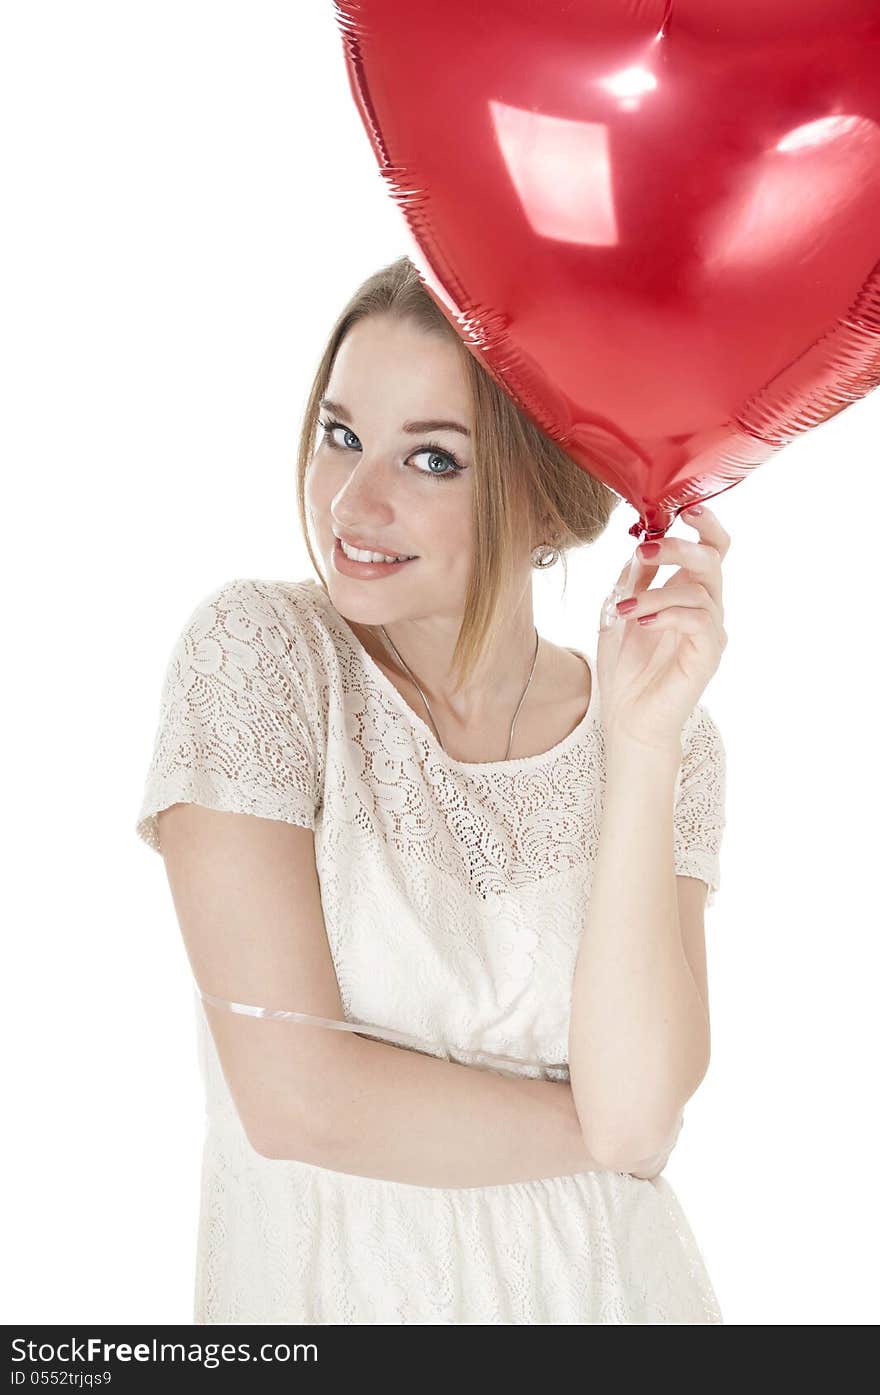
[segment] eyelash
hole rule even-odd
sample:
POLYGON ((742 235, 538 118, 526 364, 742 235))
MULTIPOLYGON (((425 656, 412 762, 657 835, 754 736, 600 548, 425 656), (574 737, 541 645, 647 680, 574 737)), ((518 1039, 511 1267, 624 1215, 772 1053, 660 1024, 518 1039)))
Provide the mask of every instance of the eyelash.
MULTIPOLYGON (((418 471, 439 481, 444 481, 451 479, 464 472, 465 467, 460 465, 453 454, 435 442, 428 441, 410 454, 418 454, 427 451, 441 456, 450 463, 452 468, 442 474, 430 471, 418 471)), ((327 444, 334 449, 345 450, 332 439, 333 430, 342 429, 356 435, 351 429, 336 421, 328 421, 318 420, 327 444)))

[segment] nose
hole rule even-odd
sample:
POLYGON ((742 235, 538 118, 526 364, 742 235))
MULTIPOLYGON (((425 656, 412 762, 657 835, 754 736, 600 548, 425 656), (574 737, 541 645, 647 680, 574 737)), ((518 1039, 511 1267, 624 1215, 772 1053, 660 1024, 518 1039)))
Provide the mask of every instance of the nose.
POLYGON ((368 533, 373 527, 380 528, 393 518, 393 510, 390 505, 387 481, 383 480, 383 471, 374 465, 370 470, 366 457, 362 456, 332 500, 330 511, 331 518, 343 531, 368 533))

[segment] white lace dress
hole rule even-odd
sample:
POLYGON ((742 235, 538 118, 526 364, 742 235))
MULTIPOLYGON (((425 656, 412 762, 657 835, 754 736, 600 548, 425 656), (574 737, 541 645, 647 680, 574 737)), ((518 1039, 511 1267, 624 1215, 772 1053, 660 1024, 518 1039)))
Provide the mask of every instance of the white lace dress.
MULTIPOLYGON (((319 582, 234 579, 207 595, 185 624, 167 666, 154 751, 136 829, 158 851, 156 812, 180 800, 313 827, 324 916, 347 1021, 391 1032, 433 1054, 485 1068, 565 1080, 571 979, 589 900, 603 797, 604 744, 595 661, 580 650, 594 680, 589 710, 575 730, 545 754, 477 764, 452 759, 363 648, 319 582)), ((359 1324, 717 1324, 723 1321, 700 1251, 670 1183, 596 1170, 544 1180, 448 1189, 357 1176, 294 1160, 266 1159, 250 1146, 230 1095, 196 989, 199 1048, 207 1108, 196 1269, 195 1322, 359 1324)), ((675 871, 707 881, 710 906, 719 885, 719 853, 724 817, 724 748, 707 708, 697 705, 684 728, 675 802, 675 871)), ((296 1011, 298 1003, 259 1005, 296 1011)))

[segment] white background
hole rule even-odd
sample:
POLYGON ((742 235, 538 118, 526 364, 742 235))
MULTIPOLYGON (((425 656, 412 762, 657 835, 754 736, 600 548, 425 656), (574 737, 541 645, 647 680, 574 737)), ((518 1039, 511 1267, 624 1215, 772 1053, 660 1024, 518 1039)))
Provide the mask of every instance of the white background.
MULTIPOLYGON (((3 7, 1 46, 4 545, 6 957, 3 1055, 6 1073, 4 1322, 190 1322, 202 1123, 190 973, 160 860, 133 832, 155 728, 161 679, 174 638, 199 598, 232 576, 305 578, 310 572, 295 513, 294 450, 307 387, 332 320, 360 279, 408 249, 350 96, 331 3, 53 2, 22 0, 3 7)), ((861 1324, 877 1322, 876 1053, 877 918, 876 531, 880 392, 792 444, 713 504, 734 541, 725 566, 727 652, 703 699, 723 730, 729 766, 721 892, 707 919, 714 1055, 667 1170, 699 1242, 728 1324, 861 1324)), ((592 649, 600 604, 632 548, 630 505, 622 505, 604 538, 572 559, 564 604, 561 566, 535 579, 537 623, 550 640, 592 649)), ((444 81, 426 66, 425 99, 443 109, 444 81)))

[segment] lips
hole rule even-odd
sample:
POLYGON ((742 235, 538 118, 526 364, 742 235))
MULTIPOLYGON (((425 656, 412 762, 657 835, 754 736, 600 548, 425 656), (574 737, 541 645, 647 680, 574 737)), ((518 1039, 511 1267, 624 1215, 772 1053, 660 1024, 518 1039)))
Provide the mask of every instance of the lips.
POLYGON ((334 568, 340 573, 357 579, 368 580, 394 575, 409 565, 415 558, 405 559, 401 561, 381 562, 358 561, 347 554, 340 539, 336 537, 332 556, 334 568))
POLYGON ((409 557, 414 555, 406 553, 403 548, 395 548, 375 543, 363 541, 357 541, 345 535, 334 534, 339 541, 344 543, 346 547, 353 549, 380 553, 385 556, 400 557, 409 557))

